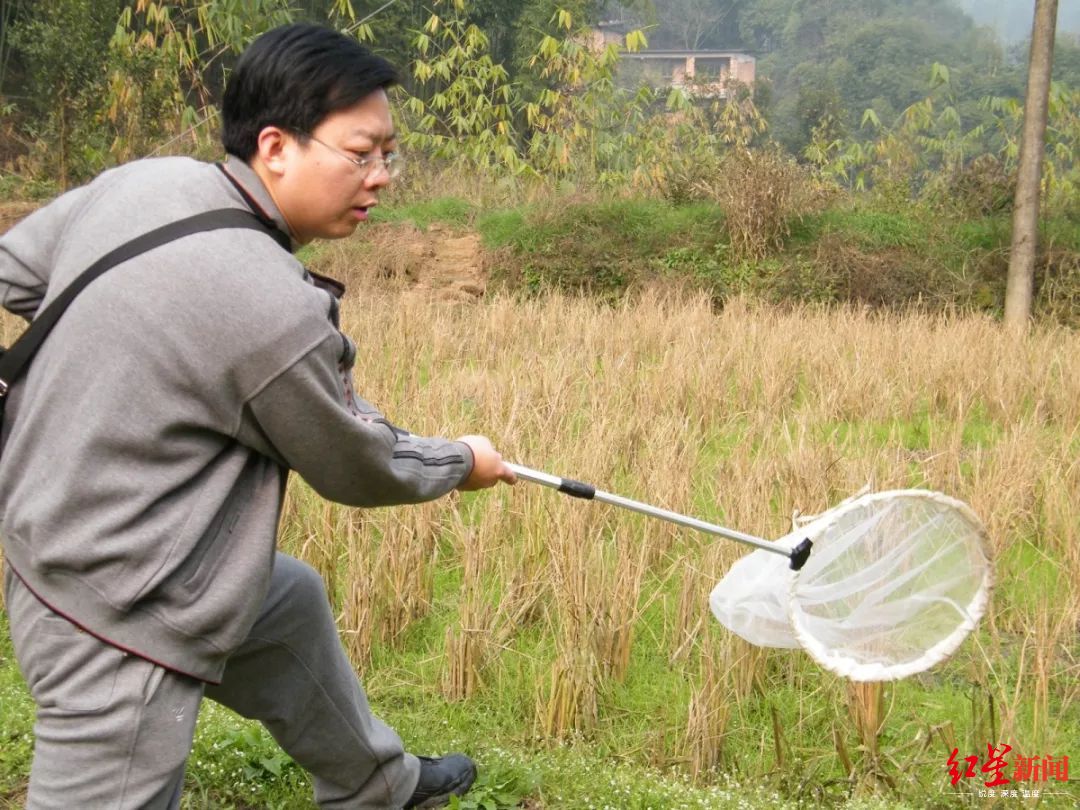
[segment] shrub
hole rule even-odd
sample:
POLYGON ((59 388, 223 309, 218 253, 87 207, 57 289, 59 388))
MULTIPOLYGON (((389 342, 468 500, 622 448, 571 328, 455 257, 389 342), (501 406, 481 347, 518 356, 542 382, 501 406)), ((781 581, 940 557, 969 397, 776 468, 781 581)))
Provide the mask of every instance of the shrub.
POLYGON ((774 146, 755 151, 736 149, 727 153, 720 162, 716 174, 707 181, 700 182, 698 188, 706 198, 715 202, 723 210, 733 259, 761 259, 771 250, 779 249, 790 232, 790 221, 817 209, 826 197, 824 190, 806 171, 774 146))
POLYGON ((1057 248, 1047 248, 1038 258, 1035 269, 1036 275, 1035 311, 1040 315, 1046 317, 1050 322, 1059 323, 1075 328, 1080 326, 1080 252, 1057 248))
POLYGON ((946 185, 946 203, 963 216, 983 217, 1011 211, 1015 184, 1015 167, 1011 171, 995 156, 984 153, 953 173, 946 185))
POLYGON ((830 234, 822 238, 817 245, 813 262, 816 272, 818 286, 831 292, 836 300, 877 307, 898 308, 921 302, 942 304, 953 299, 952 292, 927 260, 914 251, 899 247, 868 249, 839 236, 830 234))

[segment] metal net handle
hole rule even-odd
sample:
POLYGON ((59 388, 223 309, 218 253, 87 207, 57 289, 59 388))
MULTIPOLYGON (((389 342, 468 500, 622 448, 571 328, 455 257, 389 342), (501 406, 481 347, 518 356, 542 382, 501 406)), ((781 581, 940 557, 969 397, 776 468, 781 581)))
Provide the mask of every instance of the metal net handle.
POLYGON ((596 500, 607 504, 734 541, 788 558, 791 569, 797 571, 801 569, 809 557, 813 543, 808 539, 804 539, 792 548, 781 544, 621 496, 599 490, 595 486, 575 480, 563 478, 516 464, 506 464, 519 478, 551 488, 569 496, 587 500, 596 500))

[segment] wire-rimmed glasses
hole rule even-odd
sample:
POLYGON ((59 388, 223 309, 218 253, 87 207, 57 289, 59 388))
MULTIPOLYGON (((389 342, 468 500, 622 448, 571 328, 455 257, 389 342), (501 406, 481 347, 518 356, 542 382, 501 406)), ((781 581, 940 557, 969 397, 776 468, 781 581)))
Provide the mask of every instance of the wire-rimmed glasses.
POLYGON ((362 177, 366 179, 376 168, 380 166, 385 169, 390 179, 395 179, 400 175, 403 167, 403 159, 398 153, 392 152, 381 156, 355 157, 323 141, 310 134, 306 134, 308 138, 320 144, 360 169, 362 177))

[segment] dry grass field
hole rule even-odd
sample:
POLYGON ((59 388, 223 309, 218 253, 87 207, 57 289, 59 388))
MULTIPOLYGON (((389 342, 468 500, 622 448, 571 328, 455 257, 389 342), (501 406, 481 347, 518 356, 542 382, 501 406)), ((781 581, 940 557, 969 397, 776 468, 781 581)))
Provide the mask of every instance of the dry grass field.
MULTIPOLYGON (((323 254, 324 270, 351 278, 344 327, 358 343, 357 387, 397 423, 427 434, 487 433, 509 459, 769 538, 788 532, 792 513, 815 514, 869 484, 876 489, 920 487, 943 491, 970 503, 988 527, 997 583, 982 629, 947 666, 901 685, 851 688, 818 671, 801 653, 756 651, 717 627, 707 612, 706 593, 744 548, 597 505, 566 500, 528 484, 421 507, 363 513, 317 504, 303 487, 292 488, 283 541, 326 573, 339 601, 344 639, 359 667, 388 660, 382 648, 416 644, 411 626, 442 630, 428 647, 442 700, 508 703, 533 741, 593 740, 616 758, 681 769, 706 782, 714 768, 757 779, 794 769, 791 785, 836 784, 949 802, 983 784, 949 785, 945 761, 953 746, 971 755, 1006 742, 1015 752, 1075 756, 1080 699, 1080 335, 1066 330, 1036 329, 1026 338, 1011 337, 989 317, 890 315, 847 309, 771 308, 736 300, 717 313, 706 299, 645 294, 615 307, 563 296, 452 304, 393 280, 365 277, 345 251, 323 254), (670 696, 633 684, 635 677, 680 685, 670 696)), ((1042 801, 1075 801, 1080 792, 1052 783, 1042 801)))
MULTIPOLYGON (((614 306, 562 295, 451 300, 369 271, 355 244, 329 247, 315 257, 313 268, 348 281, 343 327, 357 342, 356 388, 397 424, 426 435, 488 434, 508 459, 768 538, 787 533, 793 513, 818 513, 862 488, 926 487, 969 502, 988 528, 997 584, 981 628, 946 665, 902 683, 855 688, 821 671, 802 652, 757 650, 725 632, 708 614, 707 593, 744 547, 522 483, 415 507, 359 511, 328 504, 293 479, 282 523, 282 546, 317 566, 331 589, 344 641, 379 710, 422 750, 464 743, 501 779, 480 786, 491 807, 710 807, 729 780, 772 791, 760 803, 842 803, 870 795, 890 806, 980 806, 978 778, 950 785, 946 760, 954 746, 962 757, 1005 742, 1020 756, 1078 756, 1080 723, 1080 333, 1037 327, 1025 338, 1010 337, 992 318, 763 305, 737 298, 718 311, 706 298, 643 293, 614 306)), ((254 737, 217 731, 209 718, 188 772, 198 789, 189 806, 253 806, 235 799, 236 784, 251 781, 254 807, 284 767, 271 759, 231 776, 209 763, 220 749, 263 745, 254 737)), ((29 709, 9 685, 8 740, 23 739, 23 755, 8 757, 2 782, 14 791, 27 758, 29 709)), ((1041 807, 1073 806, 1080 796, 1074 780, 1042 784, 1041 807)), ((281 806, 295 806, 307 792, 297 775, 275 794, 281 806)))

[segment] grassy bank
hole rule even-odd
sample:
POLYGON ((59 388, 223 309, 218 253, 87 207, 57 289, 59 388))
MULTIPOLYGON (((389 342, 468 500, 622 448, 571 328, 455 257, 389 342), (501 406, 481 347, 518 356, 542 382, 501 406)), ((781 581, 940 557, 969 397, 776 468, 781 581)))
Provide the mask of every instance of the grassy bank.
MULTIPOLYGON (((392 190, 357 239, 366 245, 361 261, 392 276, 400 270, 410 231, 439 230, 439 239, 475 235, 483 249, 476 262, 492 290, 533 295, 550 291, 580 293, 611 303, 648 289, 702 292, 719 308, 729 299, 745 296, 780 305, 841 304, 900 312, 916 307, 925 312, 980 313, 1000 318, 1003 309, 1011 238, 1011 214, 975 215, 925 203, 889 204, 869 194, 838 194, 785 221, 773 221, 778 242, 760 256, 743 255, 732 232, 747 225, 728 223, 721 205, 706 200, 675 205, 658 197, 608 197, 539 190, 530 194, 440 175, 463 196, 439 196, 434 188, 392 190)), ((1034 318, 1046 324, 1080 328, 1080 223, 1065 215, 1042 219, 1034 281, 1034 318)), ((0 206, 0 233, 39 204, 25 183, 16 200, 0 206)), ((342 261, 350 249, 323 244, 301 252, 304 260, 342 261)), ((762 220, 778 217, 761 196, 747 195, 746 204, 762 206, 762 220)), ((409 260, 422 264, 429 256, 413 253, 409 260)))
MULTIPOLYGON (((455 197, 438 197, 415 204, 389 204, 375 212, 376 223, 407 224, 423 229, 436 225, 479 233, 491 256, 489 265, 496 281, 505 288, 535 292, 548 289, 581 291, 613 301, 630 291, 653 286, 699 289, 720 302, 733 296, 750 295, 777 303, 844 303, 900 310, 915 305, 934 311, 953 309, 999 315, 1003 306, 1011 230, 1009 214, 980 217, 949 216, 917 204, 898 211, 868 203, 840 202, 787 223, 782 245, 761 258, 745 258, 733 250, 722 210, 709 202, 675 205, 656 199, 571 200, 552 198, 521 205, 483 206, 455 197)), ((1071 326, 1080 325, 1080 226, 1065 217, 1043 221, 1035 283, 1035 317, 1071 326)))
MULTIPOLYGON (((968 501, 989 527, 998 586, 979 630, 947 665, 899 683, 859 691, 820 670, 801 652, 755 650, 726 632, 707 614, 706 595, 742 548, 597 505, 568 501, 531 485, 459 496, 421 507, 360 511, 324 504, 293 480, 284 517, 282 546, 316 565, 329 584, 346 646, 378 710, 420 754, 460 748, 476 754, 485 775, 468 807, 609 808, 827 805, 909 807, 979 806, 974 779, 951 787, 945 761, 954 746, 964 755, 984 753, 987 743, 1009 743, 1015 754, 1076 757, 1080 728, 1077 628, 1080 610, 1080 336, 1044 325, 1024 339, 1011 339, 986 315, 881 314, 857 308, 779 307, 731 296, 719 311, 710 295, 666 297, 650 290, 614 304, 563 295, 499 296, 453 307, 372 273, 360 238, 313 257, 314 268, 349 280, 344 327, 358 343, 357 386, 398 423, 426 434, 488 433, 508 458, 763 536, 785 534, 793 510, 815 514, 862 487, 929 487, 968 501)), ((189 768, 188 807, 310 807, 306 779, 259 728, 207 706, 189 768)), ((29 768, 32 713, 0 624, 0 793, 17 802, 29 768)), ((1080 797, 1074 783, 1045 783, 1040 807, 1071 807, 1080 797)), ((712 215, 692 208, 667 223, 674 235, 693 232, 712 215)), ((527 232, 499 226, 517 240, 527 232)))

